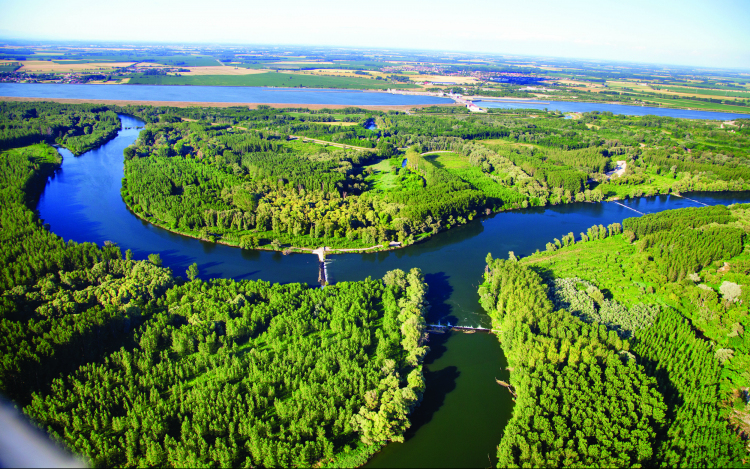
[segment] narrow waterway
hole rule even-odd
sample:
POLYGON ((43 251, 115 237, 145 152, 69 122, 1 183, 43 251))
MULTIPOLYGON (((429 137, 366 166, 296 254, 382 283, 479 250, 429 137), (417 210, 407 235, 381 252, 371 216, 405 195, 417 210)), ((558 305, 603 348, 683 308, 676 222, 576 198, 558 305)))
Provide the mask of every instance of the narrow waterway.
MULTIPOLYGON (((165 265, 181 276, 190 264, 197 261, 202 278, 262 279, 273 282, 304 282, 315 286, 318 273, 318 258, 312 255, 251 251, 208 243, 170 233, 138 219, 126 207, 120 196, 124 148, 134 142, 143 123, 129 116, 121 116, 124 128, 116 139, 77 158, 62 148, 64 160, 61 168, 48 183, 38 205, 40 216, 64 240, 103 243, 106 239, 134 252, 135 258, 144 259, 150 253, 159 253, 165 265)), ((488 325, 489 321, 479 306, 477 291, 487 253, 506 258, 509 251, 524 256, 544 247, 548 241, 572 231, 577 234, 595 224, 609 224, 637 214, 627 207, 644 213, 700 205, 694 201, 674 196, 661 196, 622 202, 625 206, 612 203, 587 204, 582 203, 501 213, 444 232, 425 242, 395 251, 367 254, 334 255, 327 269, 332 282, 381 277, 387 270, 421 268, 429 284, 430 322, 448 321, 462 325, 488 325)), ((466 334, 431 334, 425 372, 428 387, 421 405, 412 416, 413 425, 406 435, 406 442, 389 445, 368 464, 372 467, 485 467, 496 464, 495 449, 512 409, 511 395, 494 380, 507 378, 505 359, 495 337, 484 333, 466 334)), ((709 205, 749 201, 750 194, 742 193, 689 194, 690 199, 709 205)))

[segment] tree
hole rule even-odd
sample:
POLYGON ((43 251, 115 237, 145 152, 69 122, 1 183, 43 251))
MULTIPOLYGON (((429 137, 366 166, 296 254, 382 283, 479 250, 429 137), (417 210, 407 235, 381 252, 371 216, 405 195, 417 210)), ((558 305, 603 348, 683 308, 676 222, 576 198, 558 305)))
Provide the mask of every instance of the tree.
POLYGON ((187 276, 191 282, 192 281, 199 275, 199 271, 197 263, 192 263, 189 267, 186 272, 187 276))
POLYGON ((728 281, 724 281, 720 287, 719 290, 722 295, 726 301, 730 303, 734 303, 738 300, 742 293, 742 289, 738 284, 728 281))
POLYGON ((160 254, 157 253, 153 254, 149 254, 148 257, 149 262, 156 266, 161 266, 162 264, 162 260, 159 255, 160 254))

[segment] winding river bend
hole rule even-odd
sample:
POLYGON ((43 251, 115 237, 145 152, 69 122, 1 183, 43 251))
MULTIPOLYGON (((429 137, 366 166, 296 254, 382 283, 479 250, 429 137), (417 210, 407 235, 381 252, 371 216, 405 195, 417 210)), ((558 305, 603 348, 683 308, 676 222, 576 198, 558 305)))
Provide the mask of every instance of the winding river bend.
MULTIPOLYGON (((574 204, 501 213, 447 231, 424 242, 396 251, 367 254, 335 255, 329 267, 332 281, 350 281, 382 276, 388 269, 421 267, 430 286, 429 299, 431 306, 429 321, 475 326, 490 324, 478 303, 477 287, 480 281, 486 254, 491 251, 495 257, 507 256, 508 250, 525 257, 551 240, 571 231, 577 234, 595 224, 609 224, 637 214, 632 209, 645 213, 685 207, 750 201, 749 193, 689 194, 691 200, 673 196, 644 198, 622 203, 574 204)), ((38 205, 39 215, 52 230, 66 240, 102 243, 106 240, 116 242, 123 249, 133 249, 135 259, 144 259, 150 253, 159 253, 165 265, 181 276, 190 264, 197 262, 203 278, 261 279, 273 282, 305 282, 313 286, 317 279, 317 258, 312 255, 251 251, 203 242, 171 233, 140 220, 130 213, 119 195, 123 171, 123 150, 136 139, 143 122, 128 116, 121 116, 123 127, 116 139, 77 158, 63 148, 64 163, 47 185, 38 205)), ((512 409, 511 395, 494 380, 507 378, 505 359, 495 337, 484 333, 432 334, 429 344, 432 349, 425 359, 427 388, 422 404, 413 415, 406 442, 390 444, 369 463, 369 467, 485 467, 496 464, 495 449, 512 409)))

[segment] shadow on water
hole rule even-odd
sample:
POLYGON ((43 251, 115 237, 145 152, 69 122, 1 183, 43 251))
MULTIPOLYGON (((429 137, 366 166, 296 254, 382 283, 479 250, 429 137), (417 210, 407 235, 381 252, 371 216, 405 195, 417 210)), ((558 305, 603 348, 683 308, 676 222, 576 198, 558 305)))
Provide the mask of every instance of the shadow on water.
POLYGON ((244 274, 236 275, 234 278, 237 280, 251 280, 255 276, 261 272, 261 270, 255 270, 257 271, 248 272, 244 274))
POLYGON ((457 381, 460 375, 457 366, 450 366, 434 372, 426 371, 424 375, 426 384, 431 392, 425 393, 422 401, 417 409, 411 414, 410 419, 412 425, 404 434, 405 440, 408 441, 415 436, 422 426, 427 424, 432 420, 434 415, 443 405, 447 395, 455 390, 457 381))
POLYGON ((426 319, 428 323, 436 323, 440 321, 443 323, 450 322, 455 325, 459 319, 452 315, 452 305, 447 302, 453 294, 454 290, 449 281, 449 277, 443 272, 436 273, 429 273, 424 276, 429 288, 426 298, 430 306, 426 319))
POLYGON ((428 366, 433 364, 441 358, 442 358, 447 350, 447 343, 450 333, 441 334, 437 333, 431 333, 426 344, 430 349, 426 356, 424 357, 423 364, 428 366))

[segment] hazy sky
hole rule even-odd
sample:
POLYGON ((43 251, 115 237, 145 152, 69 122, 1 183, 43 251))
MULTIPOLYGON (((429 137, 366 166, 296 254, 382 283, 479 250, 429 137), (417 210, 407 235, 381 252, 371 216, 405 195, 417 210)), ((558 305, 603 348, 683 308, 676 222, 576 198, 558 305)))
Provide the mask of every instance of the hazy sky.
POLYGON ((448 50, 649 62, 750 69, 750 1, 633 0, 625 1, 584 1, 568 0, 546 1, 495 1, 392 0, 356 1, 311 0, 175 1, 134 0, 118 2, 96 0, 0 0, 0 37, 23 39, 134 41, 323 45, 361 47, 448 50))

